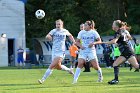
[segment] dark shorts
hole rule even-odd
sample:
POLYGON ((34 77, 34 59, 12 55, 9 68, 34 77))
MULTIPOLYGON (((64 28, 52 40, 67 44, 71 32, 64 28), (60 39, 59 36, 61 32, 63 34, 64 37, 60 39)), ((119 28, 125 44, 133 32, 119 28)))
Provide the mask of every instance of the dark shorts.
POLYGON ((125 49, 121 54, 121 56, 125 57, 127 61, 130 57, 135 56, 134 52, 132 51, 134 50, 127 48, 129 49, 125 49))
POLYGON ((23 63, 24 61, 24 59, 22 58, 18 58, 17 61, 19 64, 20 62, 23 63))

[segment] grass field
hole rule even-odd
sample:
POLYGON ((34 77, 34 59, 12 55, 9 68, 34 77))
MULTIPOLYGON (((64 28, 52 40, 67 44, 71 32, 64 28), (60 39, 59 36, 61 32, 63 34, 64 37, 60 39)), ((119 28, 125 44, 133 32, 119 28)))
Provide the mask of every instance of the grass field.
POLYGON ((19 69, 7 68, 9 69, 4 68, 0 68, 0 93, 140 93, 140 73, 138 72, 130 72, 128 68, 120 68, 120 83, 117 85, 108 85, 107 82, 108 81, 112 79, 113 79, 113 69, 111 69, 103 68, 104 81, 101 83, 96 82, 97 78, 97 74, 95 70, 91 70, 93 71, 88 73, 86 72, 82 72, 79 78, 79 80, 77 84, 73 85, 71 84, 73 79, 72 76, 67 73, 68 72, 54 70, 53 74, 47 79, 45 83, 41 85, 39 84, 38 84, 37 80, 42 77, 42 76, 46 70, 47 69, 19 69))

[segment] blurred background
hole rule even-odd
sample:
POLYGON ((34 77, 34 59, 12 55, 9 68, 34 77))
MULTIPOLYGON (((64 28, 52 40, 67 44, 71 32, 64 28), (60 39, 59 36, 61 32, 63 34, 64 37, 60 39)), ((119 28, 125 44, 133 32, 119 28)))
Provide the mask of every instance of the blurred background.
MULTIPOLYGON (((139 20, 140 14, 140 0, 0 0, 0 7, 1 11, 0 20, 0 32, 1 36, 0 39, 1 40, 0 45, 1 43, 0 50, 0 66, 16 66, 17 64, 17 49, 18 49, 20 45, 25 51, 24 55, 25 63, 29 63, 39 65, 41 61, 46 63, 44 64, 50 63, 51 57, 51 52, 52 44, 50 41, 46 41, 45 38, 46 34, 52 29, 55 28, 55 20, 60 19, 64 20, 64 27, 70 31, 75 38, 76 38, 79 31, 80 31, 79 27, 81 23, 83 23, 88 20, 94 20, 95 24, 95 27, 101 36, 104 41, 107 41, 113 37, 114 31, 112 31, 112 22, 115 20, 121 20, 127 22, 131 27, 130 33, 138 40, 140 39, 140 35, 139 37, 140 31, 140 18, 139 20), (46 15, 43 19, 40 20, 35 17, 35 12, 39 9, 41 9, 45 11, 46 15), (3 36, 4 33, 4 38, 3 36)), ((97 47, 97 53, 101 59, 102 59, 104 47, 100 45, 98 46, 97 47)), ((66 43, 66 50, 67 48, 66 54, 66 58, 69 58, 69 51, 68 51, 70 44, 69 40, 67 40, 66 43)), ((132 44, 134 45, 135 43, 133 40, 132 44)))

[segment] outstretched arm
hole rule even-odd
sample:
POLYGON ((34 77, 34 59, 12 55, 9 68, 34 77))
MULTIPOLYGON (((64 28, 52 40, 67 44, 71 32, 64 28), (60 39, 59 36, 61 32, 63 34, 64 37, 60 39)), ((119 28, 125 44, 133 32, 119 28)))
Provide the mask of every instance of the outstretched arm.
POLYGON ((113 40, 105 42, 103 42, 101 43, 108 44, 115 44, 118 40, 118 38, 114 38, 113 40))
POLYGON ((98 44, 102 44, 101 38, 98 38, 97 37, 96 42, 91 43, 90 42, 89 47, 93 47, 91 46, 98 44))

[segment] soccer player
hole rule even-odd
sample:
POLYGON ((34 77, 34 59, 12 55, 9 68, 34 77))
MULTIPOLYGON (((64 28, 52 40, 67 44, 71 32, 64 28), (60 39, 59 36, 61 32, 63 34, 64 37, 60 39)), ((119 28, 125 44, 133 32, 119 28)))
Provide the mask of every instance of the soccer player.
MULTIPOLYGON (((90 72, 90 63, 89 62, 85 62, 84 65, 85 70, 82 72, 90 72)), ((80 24, 80 31, 84 30, 84 24, 82 24, 84 23, 80 24)), ((82 43, 82 40, 79 41, 82 43)), ((88 61, 88 60, 89 59, 85 60, 88 61)))
POLYGON ((129 61, 129 62, 134 68, 139 69, 140 67, 135 57, 134 51, 133 50, 128 43, 128 40, 132 39, 131 35, 126 32, 127 31, 121 28, 125 25, 122 24, 124 23, 119 20, 115 20, 112 25, 112 29, 116 32, 114 36, 114 39, 110 41, 106 42, 101 42, 107 44, 112 44, 117 43, 120 51, 121 53, 121 55, 117 58, 113 64, 114 70, 114 79, 108 82, 108 84, 117 84, 119 81, 118 77, 119 73, 119 65, 127 60, 129 61))
MULTIPOLYGON (((129 25, 125 22, 122 22, 122 26, 123 25, 121 29, 125 30, 125 32, 129 35, 131 34, 129 33, 131 29, 131 26, 127 26, 129 25)), ((138 62, 139 62, 136 55, 135 48, 136 47, 133 47, 131 40, 128 40, 128 43, 130 47, 131 47, 135 54, 135 56, 138 62)), ((132 70, 132 66, 129 62, 130 72, 132 70)), ((134 37, 131 38, 134 40, 135 44, 137 43, 137 39, 135 42, 134 37)), ((133 72, 139 72, 139 69, 137 69, 133 72)), ((127 61, 126 62, 127 64, 127 61)))
POLYGON ((21 45, 17 51, 17 57, 18 67, 19 70, 20 66, 20 62, 22 64, 22 68, 24 68, 24 58, 23 57, 24 49, 22 49, 21 45))
POLYGON ((96 71, 97 69, 98 77, 98 82, 102 82, 103 78, 102 73, 102 71, 98 63, 98 61, 96 53, 95 45, 101 42, 101 39, 99 35, 95 29, 93 29, 94 25, 94 22, 92 21, 86 21, 84 26, 85 28, 83 29, 86 29, 81 31, 78 33, 77 42, 76 40, 76 45, 80 47, 80 52, 78 58, 78 65, 76 69, 76 71, 74 75, 73 84, 77 83, 77 81, 79 77, 81 70, 83 68, 84 62, 85 64, 87 57, 90 63, 91 61, 91 64, 96 71), (80 40, 82 40, 82 44, 81 45, 80 40))
POLYGON ((39 79, 38 82, 41 84, 50 76, 53 70, 54 69, 63 70, 69 72, 70 74, 74 74, 72 70, 71 69, 66 67, 67 66, 61 65, 61 63, 63 60, 65 56, 65 44, 66 36, 68 36, 73 43, 74 45, 75 43, 75 41, 73 37, 68 30, 64 29, 63 26, 63 22, 60 18, 59 20, 56 20, 56 28, 50 31, 46 36, 46 37, 48 40, 52 40, 53 44, 52 51, 52 61, 49 67, 46 71, 43 77, 41 78, 43 79, 39 79))

